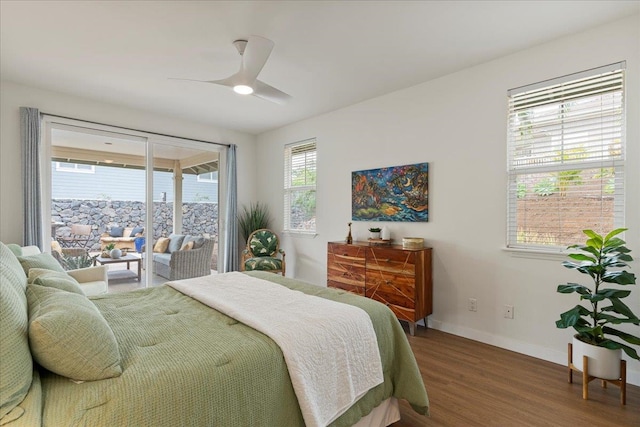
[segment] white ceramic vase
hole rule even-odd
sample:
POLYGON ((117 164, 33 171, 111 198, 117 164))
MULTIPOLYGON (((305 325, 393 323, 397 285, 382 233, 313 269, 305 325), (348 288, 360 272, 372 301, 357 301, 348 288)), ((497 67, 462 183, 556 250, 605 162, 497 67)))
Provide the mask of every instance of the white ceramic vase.
POLYGON ((383 227, 382 228, 380 234, 380 238, 384 240, 390 240, 390 238, 391 238, 389 229, 385 226, 383 227))
POLYGON ((114 259, 117 259, 121 257, 122 256, 122 252, 120 249, 116 248, 110 251, 110 257, 114 259))
POLYGON ((621 349, 612 350, 602 347, 595 346, 581 341, 574 337, 572 344, 572 358, 573 364, 578 370, 583 371, 583 355, 588 356, 588 375, 603 379, 620 379, 620 373, 621 349))

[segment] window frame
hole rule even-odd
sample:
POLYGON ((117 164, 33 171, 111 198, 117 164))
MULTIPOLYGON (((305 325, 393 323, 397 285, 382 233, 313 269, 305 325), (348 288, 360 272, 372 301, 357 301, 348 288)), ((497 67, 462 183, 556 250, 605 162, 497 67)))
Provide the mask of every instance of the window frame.
MULTIPOLYGON (((506 249, 522 255, 538 253, 539 254, 567 254, 567 247, 561 244, 550 244, 518 242, 518 208, 519 178, 523 176, 548 173, 560 173, 578 170, 583 171, 610 168, 614 171, 612 198, 613 196, 613 213, 609 216, 601 215, 599 219, 612 219, 614 228, 624 227, 625 197, 624 167, 626 160, 626 86, 625 77, 626 61, 617 63, 513 89, 508 91, 507 126, 507 202, 506 249), (584 79, 620 75, 621 89, 597 92, 602 95, 614 93, 619 95, 621 99, 620 103, 619 124, 615 129, 620 133, 620 151, 618 155, 604 154, 604 148, 609 140, 602 136, 597 140, 602 159, 590 154, 585 155, 586 159, 574 158, 565 159, 565 155, 573 148, 582 146, 574 142, 565 144, 565 126, 569 127, 569 119, 561 118, 560 144, 561 150, 560 160, 550 161, 552 155, 548 154, 542 160, 534 155, 533 151, 548 150, 559 141, 550 142, 531 142, 530 154, 523 156, 532 164, 526 165, 517 162, 522 160, 522 152, 518 155, 517 134, 522 128, 514 125, 514 115, 525 110, 515 108, 513 98, 516 96, 545 91, 552 91, 554 87, 569 86, 584 79), (537 165, 535 160, 541 160, 537 165)), ((547 103, 551 105, 557 103, 563 107, 576 101, 592 99, 593 94, 585 94, 572 97, 563 93, 560 102, 555 99, 547 103)), ((601 112, 597 119, 601 127, 608 115, 601 112)), ((560 233, 568 228, 561 225, 556 229, 560 233)), ((538 125, 531 124, 532 134, 538 125)), ((567 134, 574 136, 579 134, 575 132, 567 134)), ((597 145, 586 145, 591 149, 597 145)), ((580 120, 585 120, 581 114, 580 120)))
MULTIPOLYGON (((312 237, 317 235, 317 224, 314 220, 313 228, 306 229, 292 228, 291 223, 291 204, 293 193, 312 191, 314 195, 314 213, 313 217, 316 217, 317 209, 317 143, 316 138, 308 139, 285 145, 284 150, 284 166, 283 170, 284 176, 284 186, 283 209, 284 213, 283 220, 283 232, 286 233, 312 237), (306 183, 306 185, 292 185, 293 171, 293 158, 295 154, 303 154, 313 153, 314 158, 311 170, 315 173, 315 178, 313 183, 306 183), (300 152, 295 153, 296 149, 300 152)), ((305 158, 305 170, 307 170, 307 164, 305 158)))
POLYGON ((197 178, 197 182, 210 183, 218 183, 218 179, 214 179, 213 176, 214 172, 205 172, 207 173, 200 174, 196 176, 197 178), (210 178, 201 178, 202 175, 210 175, 210 178))
POLYGON ((68 163, 56 161, 55 171, 60 172, 82 173, 91 174, 95 174, 95 165, 88 165, 80 163, 68 163), (91 169, 78 169, 79 165, 85 166, 89 166, 91 169), (67 166, 63 165, 73 165, 73 167, 67 166))

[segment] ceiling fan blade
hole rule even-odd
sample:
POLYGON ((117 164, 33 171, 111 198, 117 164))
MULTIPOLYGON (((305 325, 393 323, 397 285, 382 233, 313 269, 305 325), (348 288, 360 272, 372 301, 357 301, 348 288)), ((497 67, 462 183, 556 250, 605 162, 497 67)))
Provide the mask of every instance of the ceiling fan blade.
POLYGON ((242 65, 239 74, 243 77, 245 82, 253 82, 257 77, 264 66, 274 46, 274 42, 268 39, 258 36, 250 36, 242 55, 242 65))
POLYGON ((263 82, 259 80, 255 80, 254 89, 253 95, 260 98, 276 103, 280 104, 284 104, 290 100, 291 96, 263 82))
POLYGON ((187 81, 197 82, 206 83, 215 83, 215 81, 209 81, 193 79, 181 78, 173 78, 169 77, 168 79, 172 80, 187 81))
POLYGON ((187 81, 216 84, 232 87, 235 85, 235 82, 237 74, 234 75, 229 77, 225 79, 219 80, 209 80, 209 81, 193 79, 181 78, 167 78, 171 80, 187 81))

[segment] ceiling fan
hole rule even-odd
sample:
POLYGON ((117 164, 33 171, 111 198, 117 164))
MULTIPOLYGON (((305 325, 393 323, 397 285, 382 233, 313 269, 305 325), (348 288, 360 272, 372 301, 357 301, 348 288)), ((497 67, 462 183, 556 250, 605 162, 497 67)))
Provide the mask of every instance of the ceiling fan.
POLYGON ((257 79, 257 77, 264 66, 274 46, 274 42, 268 39, 258 36, 251 36, 246 40, 242 39, 232 42, 241 56, 240 70, 236 73, 224 79, 207 81, 201 80, 177 78, 170 78, 176 80, 182 80, 216 84, 231 87, 237 93, 245 95, 252 95, 275 103, 282 104, 286 103, 291 97, 291 96, 257 79))

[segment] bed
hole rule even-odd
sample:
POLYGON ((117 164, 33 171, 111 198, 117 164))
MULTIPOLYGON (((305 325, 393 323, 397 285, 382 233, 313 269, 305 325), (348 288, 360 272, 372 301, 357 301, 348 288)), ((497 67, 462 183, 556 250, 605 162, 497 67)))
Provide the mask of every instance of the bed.
MULTIPOLYGON (((7 402, 6 378, 2 383, 2 408, 0 425, 19 426, 52 425, 122 426, 301 426, 305 424, 281 348, 269 337, 167 285, 124 293, 103 295, 89 298, 113 332, 119 351, 121 374, 110 378, 91 381, 73 381, 34 364, 27 393, 16 403, 15 392, 7 402)), ((310 295, 359 307, 369 315, 377 340, 384 381, 370 390, 329 425, 334 426, 350 426, 369 419, 376 410, 397 399, 406 399, 417 413, 428 415, 428 399, 420 373, 404 332, 392 312, 380 303, 341 291, 319 287, 264 272, 249 272, 250 276, 271 282, 310 295)), ((14 265, 2 244, 2 299, 7 300, 7 282, 17 280, 14 265)), ((2 350, 5 356, 7 346, 15 346, 3 331, 2 350)), ((3 329, 10 322, 8 310, 2 310, 3 329)), ((25 313, 17 312, 10 315, 24 318, 25 313)), ((304 333, 304 327, 291 325, 304 333)), ((10 375, 18 375, 13 367, 10 375)))

